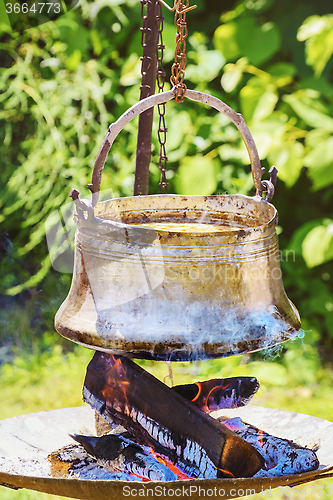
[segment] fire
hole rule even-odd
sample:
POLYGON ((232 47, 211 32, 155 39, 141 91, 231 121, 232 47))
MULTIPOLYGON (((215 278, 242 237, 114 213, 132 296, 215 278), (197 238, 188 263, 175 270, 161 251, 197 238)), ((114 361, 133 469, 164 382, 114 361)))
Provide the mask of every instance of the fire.
POLYGON ((198 392, 192 400, 192 404, 193 403, 205 412, 209 412, 214 405, 216 399, 228 389, 233 385, 229 382, 223 379, 211 379, 213 380, 202 382, 195 382, 194 385, 196 385, 198 389, 198 392))
POLYGON ((122 363, 121 359, 114 356, 110 354, 109 367, 109 373, 107 377, 107 383, 102 391, 103 396, 106 400, 110 399, 112 400, 114 392, 117 392, 119 398, 119 392, 122 396, 122 400, 125 405, 129 404, 128 403, 126 392, 126 388, 131 384, 127 379, 127 376, 122 363))
POLYGON ((158 461, 169 468, 171 471, 177 475, 177 480, 181 480, 194 479, 190 476, 181 471, 178 467, 176 467, 174 463, 171 462, 168 458, 155 453, 151 448, 150 453, 157 461, 158 461))
POLYGON ((263 448, 263 431, 260 429, 258 429, 258 441, 259 445, 263 448))

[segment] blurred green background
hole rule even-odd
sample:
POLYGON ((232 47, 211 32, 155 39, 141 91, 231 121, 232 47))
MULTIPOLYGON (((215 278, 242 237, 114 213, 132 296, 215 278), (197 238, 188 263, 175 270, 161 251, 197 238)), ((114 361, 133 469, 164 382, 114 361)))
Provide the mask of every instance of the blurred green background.
MULTIPOLYGON (((66 296, 71 282, 71 274, 58 272, 52 268, 45 237, 45 222, 48 216, 69 201, 68 194, 73 187, 86 197, 94 161, 108 126, 139 99, 141 42, 141 12, 139 0, 82 0, 79 6, 57 20, 22 32, 13 32, 7 23, 4 7, 1 3, 0 44, 0 150, 1 166, 0 203, 0 419, 40 410, 80 405, 82 383, 91 352, 62 339, 54 332, 53 319, 57 309, 66 296)), ((254 404, 298 411, 333 421, 332 379, 333 327, 333 87, 332 83, 333 17, 328 0, 255 0, 214 2, 210 0, 198 0, 196 9, 187 15, 189 29, 186 77, 187 87, 215 95, 242 114, 253 135, 266 171, 274 164, 279 172, 274 203, 279 213, 279 236, 284 283, 288 295, 300 311, 304 337, 267 352, 211 362, 173 363, 176 383, 239 374, 255 374, 262 384, 254 404)), ((188 101, 182 104, 168 103, 166 112, 169 192, 192 194, 254 193, 248 157, 237 129, 213 110, 188 101)), ((112 188, 114 196, 127 196, 133 193, 137 124, 133 120, 118 137, 107 160, 101 189, 112 188)), ((174 54, 175 34, 173 14, 164 9, 165 68, 167 73, 166 91, 174 54)), ((153 133, 150 193, 157 193, 159 179, 157 134, 153 133)), ((56 497, 25 491, 14 492, 0 487, 0 499, 43 499, 56 497)), ((169 372, 166 363, 141 363, 161 379, 169 372)))

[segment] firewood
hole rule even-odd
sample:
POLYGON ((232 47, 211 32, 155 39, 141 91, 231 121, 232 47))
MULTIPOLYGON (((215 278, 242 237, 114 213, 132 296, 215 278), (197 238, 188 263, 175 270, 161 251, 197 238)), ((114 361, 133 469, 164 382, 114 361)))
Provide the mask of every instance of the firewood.
POLYGON ((228 419, 224 417, 217 419, 255 447, 265 459, 265 466, 254 477, 269 477, 296 474, 307 472, 318 469, 319 465, 318 459, 314 451, 296 444, 292 441, 271 435, 245 422, 239 417, 228 419))
POLYGON ((197 407, 206 412, 209 412, 221 409, 229 409, 244 406, 248 403, 259 388, 259 381, 254 377, 234 377, 222 379, 212 379, 207 381, 190 384, 173 386, 172 390, 176 392, 193 403, 197 407))
MULTIPOLYGON (((244 406, 249 403, 253 396, 258 390, 260 386, 258 380, 254 377, 232 377, 234 378, 217 379, 213 379, 206 381, 174 386, 171 389, 176 392, 202 410, 209 413, 221 409, 230 409, 244 406)), ((110 425, 95 411, 95 423, 97 434, 99 437, 110 432, 117 424, 110 425)))
POLYGON ((107 422, 123 425, 135 441, 151 447, 158 453, 162 453, 186 472, 191 468, 191 476, 208 478, 217 477, 251 477, 263 466, 264 462, 262 457, 253 447, 222 424, 200 410, 188 401, 130 360, 122 356, 96 352, 87 369, 83 392, 84 400, 92 406, 107 422))
POLYGON ((176 480, 177 476, 165 465, 158 461, 152 456, 145 452, 143 448, 133 441, 122 435, 109 434, 101 437, 79 435, 75 435, 70 436, 76 441, 81 444, 89 455, 96 458, 98 464, 112 471, 130 473, 146 479, 160 481, 169 481, 176 480))

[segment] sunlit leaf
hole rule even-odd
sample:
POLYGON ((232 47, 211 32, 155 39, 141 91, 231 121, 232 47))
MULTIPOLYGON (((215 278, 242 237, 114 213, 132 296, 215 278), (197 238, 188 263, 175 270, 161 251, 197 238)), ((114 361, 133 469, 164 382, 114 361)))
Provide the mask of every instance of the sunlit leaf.
POLYGON ((293 77, 297 74, 297 70, 296 66, 292 64, 287 62, 281 61, 270 66, 267 71, 273 76, 276 77, 293 77))
POLYGON ((318 109, 318 102, 305 94, 304 91, 300 91, 289 95, 284 95, 283 100, 289 104, 298 116, 304 120, 306 124, 312 127, 318 128, 322 128, 326 130, 333 131, 333 118, 329 115, 329 111, 327 108, 327 115, 322 111, 318 109))
POLYGON ((307 18, 303 23, 298 30, 297 35, 297 39, 300 41, 304 41, 312 37, 321 33, 325 29, 326 25, 325 17, 323 17, 316 15, 314 15, 307 18))
POLYGON ((272 55, 276 53, 280 46, 280 35, 278 30, 273 23, 268 23, 258 26, 254 17, 248 17, 244 18, 239 18, 223 25, 217 28, 214 35, 214 39, 215 47, 222 52, 228 61, 234 60, 240 56, 244 56, 248 58, 249 62, 255 65, 259 65, 268 60, 272 55))
POLYGON ((333 160, 331 163, 324 166, 319 166, 313 167, 308 169, 308 175, 312 182, 312 189, 317 190, 333 185, 333 160))
POLYGON ((316 167, 325 166, 333 162, 333 137, 329 137, 322 141, 319 141, 309 154, 306 155, 304 159, 304 165, 308 167, 316 167))
POLYGON ((302 79, 299 83, 302 88, 307 89, 312 89, 320 93, 321 95, 330 99, 333 97, 333 86, 327 79, 322 76, 320 77, 309 76, 307 77, 302 79))
POLYGON ((238 58, 241 54, 236 35, 238 27, 234 21, 229 23, 223 24, 217 28, 214 34, 214 42, 215 48, 221 52, 227 61, 232 61, 238 58))
POLYGON ((167 141, 168 151, 172 151, 178 148, 182 144, 185 135, 189 134, 192 130, 193 126, 192 125, 190 116, 188 112, 184 111, 179 111, 173 118, 168 128, 167 137, 167 141))
POLYGON ((333 220, 324 220, 324 224, 319 225, 311 230, 309 232, 305 237, 302 244, 302 251, 303 257, 308 267, 314 267, 333 259, 333 220))
POLYGON ((272 85, 267 85, 262 79, 255 77, 256 78, 251 78, 247 85, 242 88, 240 92, 240 100, 242 112, 246 121, 248 122, 252 121, 261 120, 269 116, 273 111, 278 100, 278 95, 275 89, 272 85))
POLYGON ((255 65, 260 65, 265 62, 278 51, 281 43, 279 31, 273 23, 265 23, 264 25, 258 26, 254 18, 247 18, 249 19, 240 20, 239 28, 237 32, 237 38, 241 54, 248 58, 249 62, 255 65))
POLYGON ((209 158, 199 155, 196 156, 184 158, 179 167, 175 179, 176 190, 178 194, 201 195, 210 195, 216 190, 217 184, 217 180, 215 164, 214 160, 210 160, 209 158))
POLYGON ((72 53, 67 59, 66 62, 66 66, 69 70, 74 71, 78 68, 79 64, 80 64, 82 55, 80 50, 79 49, 75 49, 72 53))
POLYGON ((299 177, 303 166, 304 146, 299 142, 294 142, 290 144, 281 142, 274 147, 268 155, 268 160, 270 164, 274 164, 278 171, 278 178, 285 182, 286 186, 290 187, 293 186, 299 177))
POLYGON ((320 16, 315 15, 307 18, 299 29, 297 35, 297 39, 300 41, 305 41, 306 45, 306 63, 314 68, 316 76, 320 76, 327 64, 333 53, 333 15, 329 14, 330 15, 320 16))
POLYGON ((218 76, 219 73, 225 62, 225 58, 223 56, 220 51, 214 50, 207 50, 203 51, 200 51, 197 56, 197 64, 189 64, 186 69, 186 78, 187 78, 195 83, 205 82, 209 82, 218 76))
POLYGON ((235 64, 229 64, 224 67, 224 72, 221 79, 221 85, 223 89, 227 92, 231 92, 235 89, 242 77, 243 73, 242 69, 238 66, 235 64))
POLYGON ((139 57, 135 54, 131 54, 130 56, 124 64, 121 71, 120 84, 124 86, 131 86, 136 84, 140 80, 141 72, 141 63, 139 57))

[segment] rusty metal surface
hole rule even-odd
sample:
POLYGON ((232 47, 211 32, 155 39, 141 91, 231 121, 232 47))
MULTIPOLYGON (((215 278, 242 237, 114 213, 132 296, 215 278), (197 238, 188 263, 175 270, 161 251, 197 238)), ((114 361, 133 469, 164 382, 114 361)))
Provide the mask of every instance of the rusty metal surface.
POLYGON ((0 484, 12 488, 26 488, 66 497, 88 500, 99 498, 123 499, 127 496, 149 496, 149 498, 184 496, 183 491, 191 492, 190 498, 198 499, 203 497, 203 491, 211 490, 206 496, 215 496, 211 493, 216 487, 216 495, 225 498, 235 498, 235 491, 251 494, 267 489, 287 485, 292 486, 317 479, 328 477, 333 469, 333 423, 310 416, 284 411, 251 406, 238 409, 218 411, 216 415, 238 416, 272 434, 294 440, 300 444, 310 446, 316 443, 320 446, 317 453, 320 463, 319 470, 312 472, 290 476, 267 478, 203 480, 140 483, 142 482, 114 481, 53 478, 50 471, 50 466, 47 457, 50 453, 72 442, 68 434, 79 431, 82 427, 88 429, 94 435, 94 411, 87 407, 71 408, 31 414, 0 421, 0 484), (142 492, 150 488, 150 493, 142 492))
POLYGON ((266 348, 293 337, 301 327, 298 312, 287 297, 283 287, 276 230, 276 208, 258 198, 241 195, 195 196, 167 195, 154 195, 116 199, 99 203, 88 211, 88 218, 78 205, 75 265, 72 286, 68 297, 56 315, 56 328, 59 333, 69 339, 87 346, 109 352, 150 359, 180 360, 227 356, 266 348))

